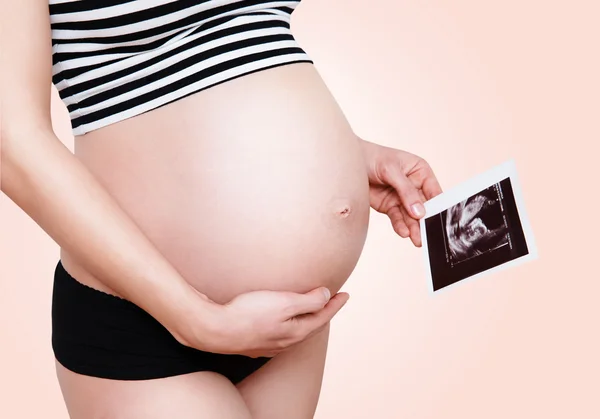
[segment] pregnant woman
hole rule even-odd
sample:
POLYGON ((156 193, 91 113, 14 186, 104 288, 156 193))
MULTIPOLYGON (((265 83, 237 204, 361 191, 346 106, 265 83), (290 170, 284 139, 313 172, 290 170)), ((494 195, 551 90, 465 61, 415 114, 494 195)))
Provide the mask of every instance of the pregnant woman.
POLYGON ((415 155, 362 140, 355 135, 306 54, 290 33, 290 17, 299 1, 50 0, 4 0, 1 13, 2 190, 60 245, 61 255, 55 270, 52 309, 52 341, 58 379, 71 419, 114 418, 213 418, 304 419, 313 417, 319 396, 327 347, 330 320, 348 299, 348 294, 338 292, 355 267, 365 241, 370 207, 388 215, 396 232, 420 247, 419 218, 424 215, 422 202, 442 192, 427 162, 415 155), (74 155, 55 137, 50 117, 50 82, 54 84, 68 110, 75 139, 74 155))

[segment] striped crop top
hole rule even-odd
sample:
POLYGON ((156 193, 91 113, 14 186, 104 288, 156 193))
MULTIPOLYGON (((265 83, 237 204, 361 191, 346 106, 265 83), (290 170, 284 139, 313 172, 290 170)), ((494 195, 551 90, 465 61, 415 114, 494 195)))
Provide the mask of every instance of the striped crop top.
POLYGON ((312 61, 296 42, 290 31, 290 18, 299 1, 213 0, 49 0, 52 39, 53 75, 52 80, 68 110, 74 135, 80 135, 154 109, 219 83, 260 70, 291 63, 312 61))

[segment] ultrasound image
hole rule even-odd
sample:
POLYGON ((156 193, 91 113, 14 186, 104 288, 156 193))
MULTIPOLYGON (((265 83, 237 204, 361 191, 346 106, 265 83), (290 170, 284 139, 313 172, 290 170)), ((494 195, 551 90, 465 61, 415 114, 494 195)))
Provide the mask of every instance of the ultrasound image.
POLYGON ((464 261, 509 244, 508 239, 509 234, 507 222, 504 215, 502 202, 498 183, 490 187, 450 208, 442 213, 442 217, 445 227, 445 239, 449 254, 449 262, 453 265, 464 261))
POLYGON ((473 195, 459 203, 439 213, 425 219, 428 251, 434 291, 471 276, 527 254, 528 249, 509 177, 473 195))

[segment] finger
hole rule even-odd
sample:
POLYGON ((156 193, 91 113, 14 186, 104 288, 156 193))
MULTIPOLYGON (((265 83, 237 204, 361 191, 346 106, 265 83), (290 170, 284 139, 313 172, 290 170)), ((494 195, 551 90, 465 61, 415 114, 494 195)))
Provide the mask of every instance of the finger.
POLYGON ((431 167, 424 159, 418 166, 418 169, 406 175, 418 190, 424 191, 424 202, 442 193, 442 189, 431 167))
POLYGON ((425 210, 417 188, 404 174, 399 166, 393 165, 386 172, 386 177, 385 181, 395 189, 400 199, 403 206, 411 217, 418 219, 425 215, 425 210))
POLYGON ((394 231, 399 235, 404 238, 409 237, 410 231, 405 222, 403 214, 398 206, 393 206, 388 210, 387 214, 391 221, 394 231))
POLYGON ((286 314, 289 318, 305 314, 317 312, 325 307, 325 306, 330 300, 330 291, 325 287, 320 287, 303 294, 290 294, 292 295, 286 314))
POLYGON ((307 340, 323 331, 324 330, 329 326, 330 322, 328 321, 321 326, 316 328, 312 331, 307 334, 303 340, 303 341, 307 340))
MULTIPOLYGON (((326 323, 310 332, 307 334, 303 332, 298 333, 295 341, 284 348, 275 350, 272 350, 261 356, 270 357, 274 357, 279 354, 287 352, 295 347, 299 344, 311 338, 326 329, 330 322, 326 322, 326 323)), ((299 319, 292 319, 297 322, 299 319)))
MULTIPOLYGON (((295 335, 296 339, 290 344, 284 348, 271 351, 272 356, 278 355, 282 353, 287 352, 295 347, 299 344, 309 339, 324 330, 329 324, 329 321, 323 325, 306 334, 302 332, 295 335)), ((298 325, 298 321, 300 321, 300 317, 295 319, 291 319, 298 325)), ((299 326, 302 327, 301 323, 299 326)))
POLYGON ((427 166, 422 170, 425 170, 425 177, 424 177, 421 189, 422 189, 425 196, 428 200, 442 193, 442 189, 435 175, 429 165, 425 165, 427 166))
POLYGON ((300 332, 301 340, 304 340, 308 335, 321 328, 331 321, 331 320, 347 302, 350 295, 344 292, 340 292, 330 299, 327 305, 319 312, 303 316, 297 320, 296 326, 300 332))
POLYGON ((419 221, 409 216, 404 208, 402 208, 403 213, 405 221, 410 232, 410 238, 413 243, 416 247, 420 247, 421 245, 420 228, 419 221))
POLYGON ((329 321, 322 325, 322 326, 315 329, 307 335, 305 339, 303 340, 306 340, 319 333, 325 329, 329 324, 329 321))

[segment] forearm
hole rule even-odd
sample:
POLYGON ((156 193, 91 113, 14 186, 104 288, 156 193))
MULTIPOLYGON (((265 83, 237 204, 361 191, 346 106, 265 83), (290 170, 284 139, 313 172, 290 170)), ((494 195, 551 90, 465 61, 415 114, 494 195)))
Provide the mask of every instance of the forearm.
POLYGON ((1 162, 2 166, 1 188, 6 194, 50 235, 59 245, 73 255, 86 270, 116 292, 148 312, 172 332, 175 326, 188 316, 190 304, 195 304, 194 313, 198 314, 198 303, 205 304, 206 318, 209 322, 216 305, 205 298, 198 298, 198 294, 160 253, 81 162, 50 132, 43 130, 30 130, 2 138, 1 162))

